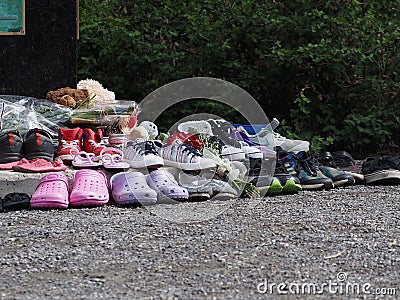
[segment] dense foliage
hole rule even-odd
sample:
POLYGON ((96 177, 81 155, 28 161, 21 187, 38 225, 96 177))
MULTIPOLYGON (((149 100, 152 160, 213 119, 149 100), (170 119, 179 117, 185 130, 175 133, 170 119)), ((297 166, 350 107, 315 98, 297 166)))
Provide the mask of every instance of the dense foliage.
MULTIPOLYGON (((164 84, 182 78, 197 76, 206 76, 224 79, 234 83, 248 91, 262 106, 270 118, 275 117, 286 120, 278 131, 282 134, 311 141, 314 149, 318 150, 331 144, 338 148, 356 151, 368 147, 369 151, 399 144, 400 114, 399 90, 400 34, 399 24, 400 10, 400 0, 386 1, 374 0, 361 2, 356 0, 292 1, 219 0, 177 1, 156 1, 80 0, 79 78, 94 78, 116 93, 119 99, 130 99, 139 101, 150 92, 164 84)), ((171 110, 162 120, 171 123, 197 109, 186 100, 178 109, 171 110)), ((226 111, 232 117, 233 112, 212 102, 212 110, 219 109, 222 117, 226 111)), ((201 112, 207 109, 208 104, 204 104, 201 112)))

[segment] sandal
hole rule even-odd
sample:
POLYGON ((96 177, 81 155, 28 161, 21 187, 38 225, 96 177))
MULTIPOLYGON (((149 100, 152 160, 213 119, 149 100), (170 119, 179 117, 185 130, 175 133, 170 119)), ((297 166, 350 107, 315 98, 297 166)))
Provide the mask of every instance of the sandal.
POLYGON ((58 173, 51 173, 46 175, 41 178, 37 187, 30 201, 30 206, 33 208, 49 208, 66 209, 68 206, 68 202, 69 186, 68 179, 65 175, 58 173))
POLYGON ((100 154, 100 160, 105 168, 108 169, 121 169, 125 170, 130 168, 130 164, 124 161, 123 156, 123 152, 119 149, 111 147, 107 147, 102 150, 100 154))
POLYGON ((114 200, 117 204, 124 205, 138 204, 147 205, 155 204, 157 201, 157 192, 149 187, 146 181, 145 175, 140 172, 123 172, 115 174, 111 177, 110 182, 112 196, 114 200))
POLYGON ((72 190, 70 197, 70 206, 98 206, 106 204, 109 200, 109 193, 108 188, 107 179, 104 173, 100 171, 88 169, 83 169, 76 171, 73 177, 72 190))
POLYGON ((84 151, 80 151, 76 153, 73 155, 73 149, 71 149, 71 154, 74 157, 72 161, 72 165, 73 167, 78 169, 83 168, 98 168, 102 166, 102 163, 100 162, 95 161, 96 155, 93 153, 86 152, 84 151))
POLYGON ((178 201, 183 201, 188 200, 189 195, 187 189, 180 186, 175 180, 172 174, 167 171, 168 170, 162 169, 157 169, 152 171, 146 176, 146 180, 149 186, 156 191, 161 199, 165 199, 166 198, 178 201))

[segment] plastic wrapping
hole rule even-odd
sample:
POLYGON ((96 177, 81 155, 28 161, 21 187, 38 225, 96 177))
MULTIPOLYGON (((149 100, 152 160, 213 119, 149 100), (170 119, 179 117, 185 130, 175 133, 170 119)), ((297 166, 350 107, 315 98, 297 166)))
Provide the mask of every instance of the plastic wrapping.
POLYGON ((89 105, 74 109, 43 99, 38 99, 31 97, 8 95, 0 95, 0 103, 1 131, 17 130, 23 132, 33 128, 40 128, 46 130, 55 137, 58 135, 58 128, 65 128, 88 124, 98 126, 105 126, 111 124, 115 119, 123 117, 128 117, 134 121, 140 110, 138 105, 135 101, 121 100, 117 100, 110 103, 90 103, 89 105))
POLYGON ((104 125, 108 125, 112 123, 116 118, 127 117, 136 117, 139 112, 140 112, 138 104, 134 101, 122 100, 118 100, 108 103, 94 103, 75 109, 71 112, 71 116, 70 120, 72 124, 81 124, 104 125))
POLYGON ((53 136, 57 136, 58 128, 66 128, 69 121, 71 109, 54 103, 47 100, 21 96, 7 95, 0 95, 0 117, 1 121, 0 126, 1 131, 17 130, 23 132, 33 128, 40 128, 46 130, 53 136))

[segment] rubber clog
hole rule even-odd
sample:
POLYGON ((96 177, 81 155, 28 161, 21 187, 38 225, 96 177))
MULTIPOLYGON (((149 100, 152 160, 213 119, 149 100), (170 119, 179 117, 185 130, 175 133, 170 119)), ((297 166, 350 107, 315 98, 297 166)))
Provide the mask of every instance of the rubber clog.
POLYGON ((68 179, 65 175, 58 173, 51 173, 46 175, 41 178, 37 187, 34 193, 31 198, 30 203, 31 208, 48 208, 65 209, 68 207, 69 199, 69 186, 68 179))
POLYGON ((155 204, 157 201, 157 192, 149 187, 146 181, 145 175, 140 172, 121 172, 112 176, 110 180, 110 185, 112 196, 115 202, 120 205, 133 205, 137 204, 148 205, 155 204))
POLYGON ((185 201, 189 199, 189 194, 187 190, 179 185, 176 181, 171 173, 164 169, 157 169, 152 171, 146 176, 146 180, 149 186, 158 193, 158 196, 161 200, 166 199, 170 199, 178 201, 185 201))
POLYGON ((109 193, 108 188, 107 179, 104 173, 97 170, 85 169, 80 170, 76 171, 73 177, 72 190, 70 197, 70 206, 98 206, 105 205, 109 200, 109 193))

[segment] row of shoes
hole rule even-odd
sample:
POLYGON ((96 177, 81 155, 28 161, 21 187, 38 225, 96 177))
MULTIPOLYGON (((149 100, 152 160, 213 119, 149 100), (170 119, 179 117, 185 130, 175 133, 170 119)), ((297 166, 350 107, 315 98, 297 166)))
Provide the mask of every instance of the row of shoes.
POLYGON ((38 209, 65 209, 69 207, 82 207, 101 206, 107 204, 110 199, 110 193, 115 203, 119 205, 150 205, 158 203, 174 201, 186 201, 191 199, 202 200, 206 200, 213 198, 220 200, 224 200, 237 198, 237 191, 226 182, 214 179, 209 180, 199 179, 185 183, 178 184, 173 175, 164 168, 152 170, 146 175, 139 171, 125 172, 120 172, 113 174, 108 183, 107 178, 101 170, 85 169, 77 170, 73 176, 71 190, 68 179, 63 173, 51 173, 47 174, 41 178, 35 191, 30 200, 30 207, 38 209))

